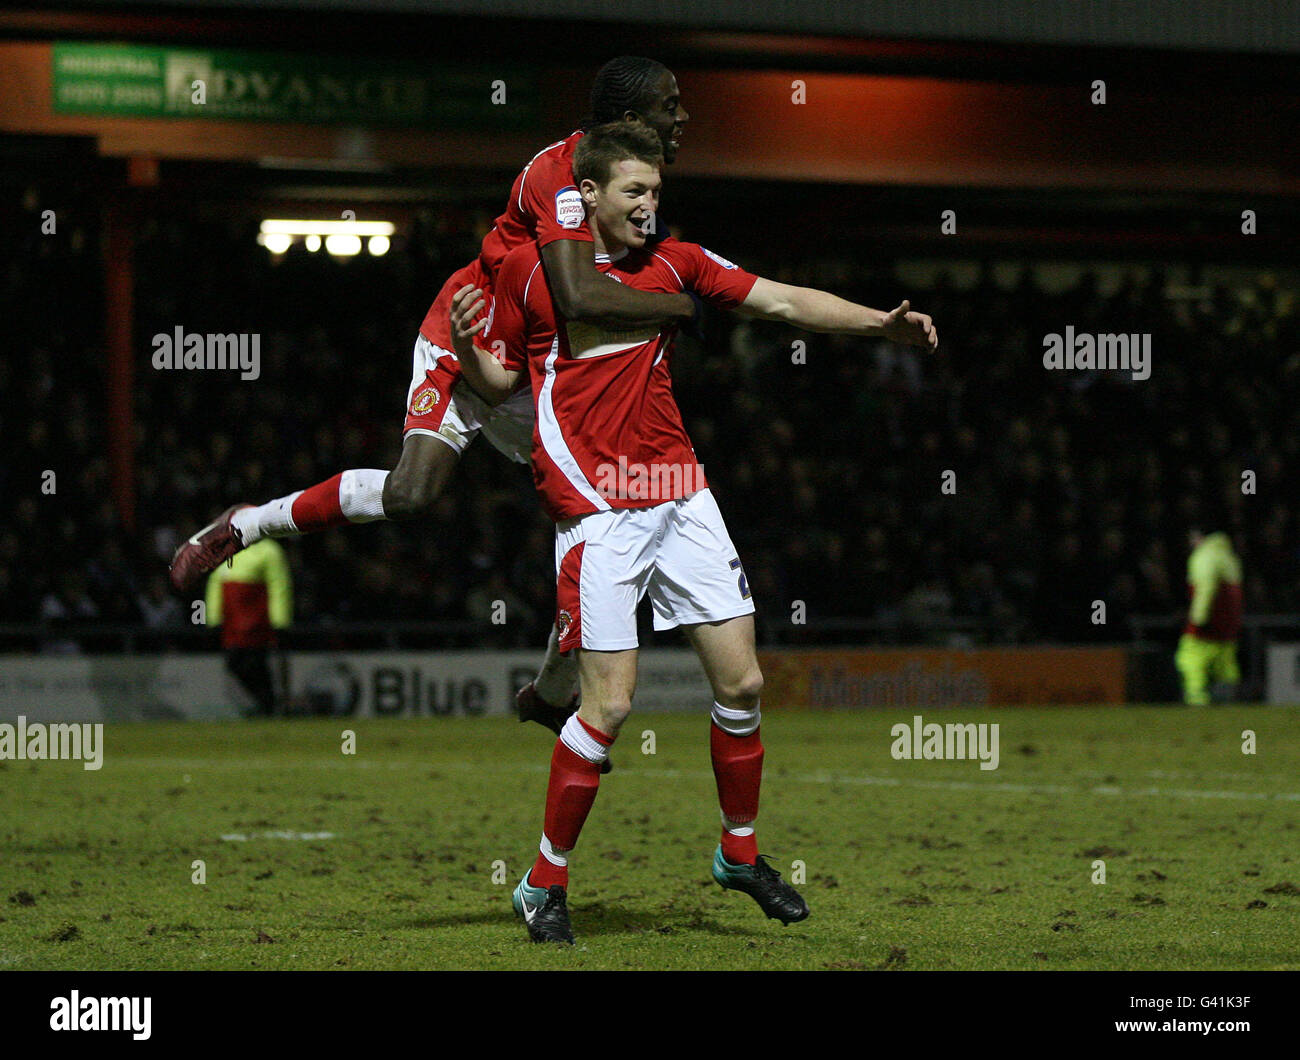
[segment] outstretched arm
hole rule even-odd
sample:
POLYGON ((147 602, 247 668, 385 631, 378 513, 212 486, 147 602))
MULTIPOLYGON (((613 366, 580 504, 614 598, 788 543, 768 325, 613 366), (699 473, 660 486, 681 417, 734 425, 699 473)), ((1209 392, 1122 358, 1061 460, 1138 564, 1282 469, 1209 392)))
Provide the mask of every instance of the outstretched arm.
POLYGON ((896 342, 933 349, 938 345, 937 331, 928 315, 910 311, 910 303, 905 299, 898 308, 888 313, 853 303, 821 290, 787 285, 759 277, 737 312, 750 316, 783 321, 813 332, 884 337, 896 342))
POLYGON ((521 371, 508 369, 490 353, 483 350, 474 343, 473 338, 487 326, 488 320, 486 316, 474 323, 474 319, 486 306, 482 289, 467 284, 455 294, 451 303, 450 318, 454 352, 461 366, 465 380, 472 389, 491 405, 498 405, 513 393, 521 371))
POLYGON ((551 295, 559 312, 568 319, 613 325, 662 325, 691 323, 695 310, 693 301, 685 293, 671 294, 641 291, 605 276, 596 269, 592 243, 570 239, 556 239, 542 248, 541 254, 551 295))

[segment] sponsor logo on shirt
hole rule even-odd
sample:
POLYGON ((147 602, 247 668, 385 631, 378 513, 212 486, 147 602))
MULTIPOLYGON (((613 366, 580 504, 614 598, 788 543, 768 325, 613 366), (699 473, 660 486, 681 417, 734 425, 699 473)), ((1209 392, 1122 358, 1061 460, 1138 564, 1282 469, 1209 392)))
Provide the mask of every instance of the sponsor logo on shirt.
POLYGON ((556 222, 565 229, 576 229, 581 227, 585 220, 585 210, 579 191, 574 187, 570 186, 560 190, 555 197, 555 210, 556 222))
POLYGON ((714 253, 706 248, 702 247, 700 249, 712 260, 726 269, 731 270, 736 270, 738 266, 726 259, 714 253))
POLYGON ((656 340, 660 334, 659 327, 651 325, 621 330, 612 329, 581 321, 567 321, 565 325, 571 358, 581 359, 606 356, 638 348, 656 340))

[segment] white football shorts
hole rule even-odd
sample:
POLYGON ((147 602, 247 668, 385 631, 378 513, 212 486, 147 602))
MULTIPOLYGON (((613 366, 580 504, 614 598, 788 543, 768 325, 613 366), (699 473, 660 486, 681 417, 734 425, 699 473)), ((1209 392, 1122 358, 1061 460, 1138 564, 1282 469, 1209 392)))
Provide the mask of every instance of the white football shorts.
POLYGON ((755 609, 744 572, 711 490, 706 488, 687 498, 667 501, 650 507, 597 512, 562 521, 556 527, 557 617, 561 652, 578 647, 605 652, 637 648, 636 608, 643 595, 650 595, 655 630, 666 630, 682 625, 717 622, 753 613, 755 609))
POLYGON ((535 414, 530 387, 525 386, 497 406, 489 405, 464 382, 454 353, 435 345, 421 334, 415 343, 411 383, 408 390, 404 435, 423 434, 438 438, 461 454, 480 432, 495 448, 514 461, 526 464, 530 462, 535 414))

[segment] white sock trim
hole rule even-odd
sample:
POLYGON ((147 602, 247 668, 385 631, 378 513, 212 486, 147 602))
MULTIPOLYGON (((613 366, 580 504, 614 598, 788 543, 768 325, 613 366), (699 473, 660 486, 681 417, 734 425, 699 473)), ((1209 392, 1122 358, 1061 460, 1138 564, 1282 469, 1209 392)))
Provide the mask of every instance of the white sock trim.
POLYGON ((299 490, 256 507, 240 509, 231 518, 231 525, 239 531, 241 540, 246 547, 265 537, 280 538, 297 536, 298 530, 292 518, 292 506, 303 491, 299 490))
POLYGON ((739 837, 745 837, 755 835, 755 828, 749 823, 740 823, 728 818, 725 814, 722 814, 722 823, 724 828, 729 834, 739 837))
POLYGON ((567 867, 568 861, 566 854, 569 852, 559 852, 554 849, 552 844, 548 837, 543 833, 539 846, 540 852, 545 859, 552 864, 558 867, 567 867))
POLYGON ((608 749, 588 733, 575 714, 570 716, 561 729, 560 740, 573 752, 593 764, 601 764, 608 758, 608 749))
POLYGON ((712 720, 720 729, 734 736, 748 736, 757 730, 761 721, 760 705, 756 703, 753 709, 749 711, 726 707, 714 701, 712 712, 712 720))
POLYGON ((238 510, 231 518, 231 525, 239 534, 240 539, 246 546, 254 543, 256 536, 254 528, 256 520, 252 517, 257 508, 247 508, 238 510))
POLYGON ((367 523, 385 518, 382 501, 383 488, 389 472, 375 469, 353 469, 342 472, 339 487, 339 502, 342 513, 351 523, 367 523))

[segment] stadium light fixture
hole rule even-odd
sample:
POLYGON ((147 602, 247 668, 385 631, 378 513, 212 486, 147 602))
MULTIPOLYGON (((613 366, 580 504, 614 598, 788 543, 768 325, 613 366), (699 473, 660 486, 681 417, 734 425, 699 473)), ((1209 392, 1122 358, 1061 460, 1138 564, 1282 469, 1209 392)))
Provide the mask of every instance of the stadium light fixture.
POLYGON ((337 232, 327 236, 325 240, 325 248, 330 255, 341 256, 354 256, 361 252, 361 241, 357 234, 337 232))
POLYGON ((313 234, 325 237, 335 234, 348 234, 359 237, 364 237, 377 235, 392 236, 396 230, 396 226, 391 222, 384 221, 267 219, 261 222, 260 230, 264 234, 282 233, 294 236, 303 236, 313 234))
POLYGON ((259 242, 273 254, 283 254, 292 244, 292 236, 282 233, 259 234, 259 242))
POLYGON ((308 251, 317 252, 323 243, 326 251, 335 256, 353 256, 361 252, 363 239, 367 239, 369 252, 376 257, 385 253, 391 248, 391 236, 397 231, 394 223, 386 221, 325 220, 296 219, 266 219, 261 222, 258 242, 274 254, 283 254, 297 239, 302 238, 308 251))

